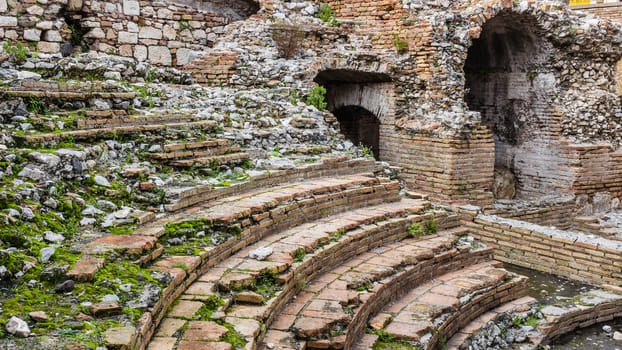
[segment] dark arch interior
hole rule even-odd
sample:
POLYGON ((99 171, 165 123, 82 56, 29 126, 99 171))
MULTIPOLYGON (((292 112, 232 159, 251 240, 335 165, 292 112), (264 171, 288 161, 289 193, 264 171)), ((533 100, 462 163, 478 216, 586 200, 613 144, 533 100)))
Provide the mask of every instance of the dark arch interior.
POLYGON ((542 36, 535 18, 528 15, 518 15, 503 11, 484 25, 479 39, 474 40, 472 45, 469 49, 464 68, 465 76, 465 100, 470 109, 481 113, 482 121, 493 133, 495 142, 495 175, 507 179, 504 193, 495 193, 497 198, 530 197, 553 191, 554 180, 548 180, 541 170, 546 166, 547 152, 551 152, 548 142, 546 129, 552 114, 547 88, 539 85, 550 84, 553 69, 548 64, 552 47, 542 36))
POLYGON ((373 152, 374 157, 378 160, 380 152, 379 143, 379 138, 380 122, 374 114, 364 108, 357 106, 346 106, 338 109, 333 112, 338 120, 341 127, 341 132, 351 141, 355 144, 365 146, 373 152))

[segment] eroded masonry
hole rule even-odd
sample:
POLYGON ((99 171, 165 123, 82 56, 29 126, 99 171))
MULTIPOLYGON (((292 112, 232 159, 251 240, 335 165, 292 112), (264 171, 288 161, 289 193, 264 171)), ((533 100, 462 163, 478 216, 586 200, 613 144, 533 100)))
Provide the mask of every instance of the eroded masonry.
MULTIPOLYGON (((279 1, 0 0, 0 119, 0 349, 138 349, 163 350, 246 349, 534 349, 557 342, 561 336, 592 325, 620 320, 622 303, 622 3, 614 1, 400 0, 279 1), (534 272, 553 274, 578 285, 573 291, 544 290, 534 272)), ((622 339, 622 330, 607 325, 609 339, 622 339)))

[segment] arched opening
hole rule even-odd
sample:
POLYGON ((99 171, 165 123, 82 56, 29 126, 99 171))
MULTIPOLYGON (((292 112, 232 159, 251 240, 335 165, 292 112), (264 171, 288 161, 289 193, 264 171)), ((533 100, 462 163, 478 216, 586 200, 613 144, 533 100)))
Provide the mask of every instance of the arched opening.
POLYGON ((393 101, 393 87, 389 76, 382 73, 368 72, 340 69, 333 69, 320 72, 314 80, 327 89, 327 96, 328 108, 336 117, 340 125, 341 131, 345 137, 357 145, 361 145, 369 149, 377 160, 388 160, 391 150, 387 149, 384 140, 388 138, 390 130, 390 123, 386 122, 388 118, 391 118, 393 101))
POLYGON ((530 198, 557 191, 564 186, 560 183, 559 148, 554 131, 560 123, 551 98, 556 88, 556 78, 549 59, 553 51, 552 45, 540 35, 536 19, 531 16, 502 12, 484 25, 480 36, 469 49, 465 67, 465 99, 470 109, 481 113, 482 122, 493 132, 495 144, 495 197, 499 199, 530 198))
POLYGON ((333 113, 337 119, 341 127, 341 131, 343 135, 355 144, 365 147, 372 151, 375 158, 379 160, 380 149, 379 145, 380 127, 380 122, 374 114, 364 108, 357 106, 347 106, 336 109, 333 113))

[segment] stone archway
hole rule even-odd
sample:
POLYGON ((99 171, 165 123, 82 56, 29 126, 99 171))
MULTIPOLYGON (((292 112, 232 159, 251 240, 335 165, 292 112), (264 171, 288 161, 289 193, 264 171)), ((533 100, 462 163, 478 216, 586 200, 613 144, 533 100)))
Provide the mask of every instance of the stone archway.
POLYGON ((535 16, 503 11, 483 25, 480 37, 469 48, 465 67, 465 100, 471 110, 480 112, 482 121, 493 133, 495 144, 495 194, 497 198, 530 198, 564 189, 562 170, 559 164, 559 134, 556 130, 560 122, 551 98, 557 89, 555 69, 549 64, 554 48, 539 31, 535 16))
POLYGON ((366 72, 344 69, 328 69, 321 72, 315 77, 315 81, 327 89, 327 96, 328 108, 337 118, 340 124, 342 133, 356 145, 360 144, 370 149, 377 160, 389 161, 393 159, 392 154, 395 151, 388 146, 389 140, 394 132, 393 128, 394 122, 393 99, 394 87, 389 76, 382 73, 366 72))

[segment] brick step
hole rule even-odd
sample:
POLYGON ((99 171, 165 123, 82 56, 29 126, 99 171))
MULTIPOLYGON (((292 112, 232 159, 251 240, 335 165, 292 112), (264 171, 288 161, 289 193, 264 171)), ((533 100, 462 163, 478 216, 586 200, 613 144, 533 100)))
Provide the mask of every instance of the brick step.
POLYGON ((240 164, 250 159, 250 154, 243 152, 237 152, 235 153, 225 154, 219 155, 199 157, 190 159, 178 160, 170 161, 169 164, 176 167, 182 167, 186 168, 191 167, 210 167, 222 165, 235 164, 240 164))
POLYGON ((212 185, 204 185, 189 187, 174 187, 166 189, 166 197, 169 202, 165 207, 167 211, 174 212, 201 202, 218 199, 227 196, 236 195, 264 187, 264 188, 295 181, 331 176, 341 176, 349 174, 366 173, 372 173, 379 168, 374 161, 360 158, 356 159, 352 159, 347 157, 326 158, 319 163, 283 170, 272 171, 252 176, 245 182, 222 188, 216 188, 212 185))
POLYGON ((494 320, 501 316, 511 314, 517 312, 523 312, 531 309, 538 302, 535 298, 528 296, 524 296, 524 297, 505 303, 481 315, 473 320, 464 327, 449 340, 446 345, 446 350, 467 350, 466 342, 475 335, 479 333, 484 326, 490 321, 494 320))
MULTIPOLYGON (((513 274, 500 267, 500 263, 488 261, 468 266, 440 276, 408 292, 395 302, 384 307, 382 311, 370 320, 370 327, 390 336, 397 341, 407 342, 422 349, 438 349, 445 339, 450 338, 471 321, 491 309, 525 295, 527 277, 513 274)), ((355 345, 354 349, 366 349, 375 343, 377 336, 369 333, 355 345)))
POLYGON ((87 90, 81 91, 51 91, 29 90, 16 90, 12 89, 3 91, 4 96, 16 98, 16 97, 29 98, 40 98, 62 100, 85 100, 93 98, 112 99, 121 99, 126 100, 136 98, 136 92, 105 91, 91 91, 87 90))
MULTIPOLYGON (((216 297, 225 301, 220 309, 226 321, 235 324, 243 321, 253 325, 252 330, 243 335, 254 344, 264 321, 274 318, 278 311, 300 287, 300 280, 313 275, 324 266, 339 263, 344 255, 357 254, 355 247, 367 249, 368 245, 381 244, 386 240, 392 240, 404 236, 409 222, 431 216, 428 214, 419 215, 429 203, 421 201, 409 200, 401 202, 386 203, 354 210, 327 217, 267 236, 258 242, 242 250, 212 267, 188 287, 177 304, 164 320, 152 342, 152 348, 156 349, 186 323, 173 320, 179 318, 193 319, 195 311, 203 305, 201 301, 216 297), (232 277, 246 275, 242 280, 254 279, 256 273, 268 269, 279 269, 277 282, 281 290, 276 292, 272 298, 265 298, 261 304, 249 304, 255 296, 263 297, 255 292, 237 290, 231 294, 229 281, 233 283, 232 277), (261 261, 248 257, 249 252, 259 247, 271 247, 273 251, 266 260, 261 261), (311 249, 304 258, 294 261, 296 251, 304 247, 311 249), (175 324, 175 329, 170 329, 169 324, 175 324)), ((188 341, 185 335, 180 337, 181 342, 188 341)), ((178 339, 168 340, 173 343, 178 339)), ((175 257, 180 260, 186 257, 175 257)), ((247 348, 255 347, 247 344, 247 348)))
POLYGON ((213 121, 199 121, 195 122, 174 123, 162 124, 151 124, 110 127, 92 129, 68 131, 57 133, 46 133, 27 135, 23 136, 15 134, 15 138, 26 144, 39 144, 54 141, 59 141, 70 138, 75 140, 98 139, 124 134, 132 134, 155 131, 178 130, 185 130, 195 128, 211 129, 217 126, 217 123, 213 121))
MULTIPOLYGON (((368 318, 397 297, 405 293, 412 288, 438 275, 486 260, 490 258, 491 249, 483 248, 473 249, 469 246, 459 243, 459 238, 454 233, 465 232, 460 230, 445 230, 433 235, 407 239, 397 242, 382 245, 382 241, 350 260, 351 255, 341 254, 333 259, 339 259, 341 263, 320 275, 299 294, 295 301, 289 304, 270 325, 260 348, 265 350, 271 342, 284 349, 305 348, 348 348, 363 335, 368 318)), ((408 226, 402 226, 402 237, 408 234, 408 226)), ((429 220, 429 216, 411 220, 422 222, 429 220)))
POLYGON ((350 208, 357 208, 373 204, 396 201, 400 199, 399 194, 400 184, 396 181, 388 181, 363 174, 357 174, 330 178, 321 178, 311 179, 305 182, 291 183, 264 189, 258 189, 237 195, 207 202, 165 217, 134 230, 134 235, 144 235, 160 237, 165 234, 167 225, 204 220, 225 225, 239 224, 243 230, 248 230, 254 226, 259 225, 263 228, 267 228, 274 224, 281 225, 295 219, 301 222, 306 218, 319 217, 324 216, 332 212, 341 212, 350 208))
POLYGON ((120 117, 101 118, 93 119, 82 119, 76 121, 76 127, 82 129, 91 128, 91 129, 111 127, 135 125, 141 125, 157 123, 167 123, 174 122, 172 123, 190 122, 199 120, 198 116, 187 114, 176 114, 172 113, 170 114, 148 115, 140 115, 120 117))
POLYGON ((169 256, 157 261, 154 268, 176 275, 175 283, 163 292, 161 301, 150 311, 155 321, 148 325, 150 333, 157 326, 159 319, 174 300, 200 275, 216 264, 228 258, 233 254, 268 235, 329 215, 333 215, 358 208, 399 201, 399 183, 360 175, 350 175, 336 178, 317 178, 304 183, 300 182, 268 189, 258 190, 234 197, 229 197, 189 209, 184 212, 161 219, 135 231, 134 235, 158 237, 165 233, 165 226, 168 221, 180 223, 195 220, 205 220, 220 223, 228 227, 235 226, 240 227, 242 231, 238 234, 219 244, 198 252, 196 256, 169 256))

